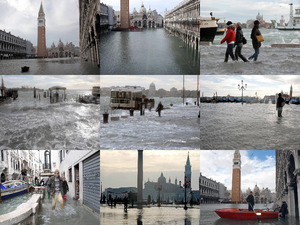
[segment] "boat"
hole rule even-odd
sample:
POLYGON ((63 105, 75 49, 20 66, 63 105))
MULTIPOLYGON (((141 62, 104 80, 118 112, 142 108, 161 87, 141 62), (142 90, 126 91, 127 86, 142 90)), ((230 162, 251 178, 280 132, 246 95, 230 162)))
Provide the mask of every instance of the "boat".
POLYGON ((218 28, 217 21, 215 17, 211 16, 212 17, 200 17, 200 42, 213 42, 218 28))
POLYGON ((216 209, 215 211, 221 218, 232 219, 237 219, 242 220, 249 219, 273 219, 278 218, 278 211, 274 211, 266 209, 254 209, 254 211, 249 211, 246 209, 228 208, 225 208, 221 209, 216 209))
POLYGON ((21 67, 21 71, 24 72, 28 72, 30 68, 31 67, 23 66, 25 67, 21 67))
POLYGON ((32 186, 31 182, 29 182, 29 186, 27 187, 27 182, 26 182, 22 180, 10 180, 12 181, 8 181, 1 183, 1 198, 2 200, 5 199, 19 195, 27 192, 27 188, 29 188, 33 187, 32 186))
POLYGON ((224 28, 218 27, 216 33, 216 35, 223 35, 225 33, 226 29, 227 28, 224 28))
POLYGON ((276 29, 286 31, 300 30, 300 7, 295 8, 295 16, 293 13, 293 3, 290 3, 290 18, 287 26, 276 26, 276 29))
POLYGON ((143 105, 148 108, 154 108, 154 103, 155 103, 154 99, 149 99, 142 93, 146 90, 144 88, 137 86, 127 86, 123 87, 119 87, 111 89, 110 102, 110 107, 113 109, 132 109, 139 110, 141 106, 142 105, 143 105))
POLYGON ((92 95, 83 95, 82 97, 80 94, 76 100, 78 102, 86 104, 100 104, 100 86, 94 86, 92 90, 92 95))

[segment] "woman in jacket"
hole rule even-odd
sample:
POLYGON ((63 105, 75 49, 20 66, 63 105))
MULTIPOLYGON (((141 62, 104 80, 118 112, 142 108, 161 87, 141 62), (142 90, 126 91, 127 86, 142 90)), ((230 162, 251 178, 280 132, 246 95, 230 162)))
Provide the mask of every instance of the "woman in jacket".
POLYGON ((223 43, 226 41, 227 43, 227 49, 225 54, 225 58, 224 62, 228 62, 228 60, 229 54, 234 62, 235 60, 235 56, 234 58, 233 50, 235 42, 235 30, 234 26, 231 21, 228 21, 226 25, 228 26, 227 30, 226 35, 221 41, 220 43, 222 44, 223 43))
POLYGON ((244 62, 249 62, 241 53, 241 52, 243 45, 243 33, 241 25, 242 24, 238 22, 237 25, 236 30, 235 43, 236 47, 235 52, 235 57, 237 61, 238 59, 239 56, 244 62))
POLYGON ((252 44, 255 51, 255 53, 247 59, 249 59, 250 60, 254 58, 254 61, 258 61, 257 60, 259 53, 259 48, 261 47, 261 43, 257 41, 257 36, 262 34, 261 33, 259 30, 259 26, 260 22, 257 20, 255 21, 254 22, 254 26, 251 33, 252 44))

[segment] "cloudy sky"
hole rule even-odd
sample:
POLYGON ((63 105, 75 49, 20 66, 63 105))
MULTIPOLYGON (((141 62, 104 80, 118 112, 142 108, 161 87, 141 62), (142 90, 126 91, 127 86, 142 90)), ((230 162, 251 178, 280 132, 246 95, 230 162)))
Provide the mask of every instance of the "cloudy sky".
MULTIPOLYGON (((43 0, 43 6, 46 19, 46 37, 47 47, 50 47, 53 42, 57 45, 60 38, 64 43, 71 42, 77 46, 79 46, 79 13, 78 0, 43 0)), ((35 47, 37 44, 37 19, 40 6, 42 0, 0 0, 0 29, 11 33, 24 39, 30 40, 35 47)))
MULTIPOLYGON (((275 150, 256 150, 252 151, 242 150, 240 151, 241 157, 241 188, 244 193, 249 186, 252 191, 256 183, 260 189, 268 187, 272 192, 275 192, 276 172, 276 167, 275 150)), ((222 183, 226 186, 229 191, 232 187, 232 165, 233 161, 234 150, 223 150, 225 151, 217 150, 210 150, 212 151, 201 150, 200 157, 200 170, 202 174, 207 177, 222 183)))
POLYGON ((240 22, 245 23, 249 19, 255 19, 259 11, 264 16, 264 20, 269 21, 276 19, 278 23, 283 14, 287 23, 289 19, 290 3, 294 3, 294 8, 299 5, 299 1, 291 0, 243 0, 242 2, 239 0, 224 0, 220 1, 212 0, 201 0, 200 15, 204 17, 206 16, 210 16, 209 13, 212 12, 215 17, 220 18, 225 18, 227 22, 229 20, 235 23, 240 22))
MULTIPOLYGON (((103 187, 103 191, 109 187, 137 187, 137 159, 138 154, 137 150, 115 151, 105 150, 101 152, 100 162, 101 180, 103 187)), ((146 149, 143 153, 143 167, 144 171, 143 178, 145 184, 148 180, 157 182, 157 180, 160 176, 162 171, 168 183, 170 177, 171 179, 171 183, 175 183, 176 176, 178 181, 183 181, 185 167, 188 151, 181 150, 177 151, 169 151, 165 150, 161 151, 157 150, 151 151, 146 149)), ((192 189, 199 190, 200 151, 189 151, 192 173, 192 189)))
POLYGON ((244 92, 244 96, 248 95, 251 96, 255 96, 256 91, 258 96, 259 97, 263 97, 266 95, 273 95, 282 91, 285 93, 290 93, 290 87, 292 84, 293 90, 293 96, 300 96, 300 76, 294 75, 244 75, 240 76, 234 75, 233 76, 225 75, 224 76, 220 75, 212 76, 213 75, 204 76, 200 75, 200 85, 201 97, 203 92, 205 97, 206 96, 211 98, 216 91, 219 96, 227 96, 228 94, 232 95, 237 96, 241 95, 241 92, 238 88, 238 84, 240 84, 242 79, 244 82, 244 84, 247 84, 247 88, 244 92))
MULTIPOLYGON (((125 75, 101 75, 100 77, 100 81, 101 87, 122 86, 129 85, 133 85, 145 87, 147 90, 153 81, 156 86, 156 90, 162 88, 166 90, 170 90, 172 87, 176 87, 178 90, 182 90, 183 84, 183 76, 181 75, 125 75)), ((197 90, 197 75, 185 75, 185 90, 197 90)), ((200 75, 200 79, 201 81, 201 77, 200 75)))
MULTIPOLYGON (((170 0, 166 1, 156 0, 143 0, 145 1, 139 0, 130 0, 129 3, 129 10, 131 14, 133 10, 135 7, 138 12, 140 12, 139 11, 143 2, 144 6, 147 10, 148 11, 150 5, 151 10, 155 10, 155 8, 157 12, 163 16, 164 16, 164 12, 167 8, 167 10, 171 10, 177 6, 183 0, 170 0)), ((110 6, 112 6, 115 11, 119 11, 120 9, 120 0, 100 0, 100 2, 110 6)))
POLYGON ((34 86, 38 88, 45 89, 54 86, 63 86, 69 89, 90 89, 94 86, 99 86, 100 80, 99 82, 100 76, 98 75, 3 75, 4 83, 7 88, 15 88, 23 86, 33 87, 34 86))

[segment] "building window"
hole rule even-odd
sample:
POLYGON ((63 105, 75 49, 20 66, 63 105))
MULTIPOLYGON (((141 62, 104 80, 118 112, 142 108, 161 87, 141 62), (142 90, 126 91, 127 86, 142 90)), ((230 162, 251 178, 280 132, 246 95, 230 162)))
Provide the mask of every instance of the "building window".
POLYGON ((69 171, 69 182, 72 182, 72 168, 69 168, 68 173, 69 171))

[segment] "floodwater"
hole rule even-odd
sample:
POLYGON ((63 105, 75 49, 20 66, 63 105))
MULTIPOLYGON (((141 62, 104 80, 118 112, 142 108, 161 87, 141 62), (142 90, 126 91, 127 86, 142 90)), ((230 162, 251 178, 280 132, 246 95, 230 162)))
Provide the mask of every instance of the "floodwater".
POLYGON ((200 121, 198 117, 199 107, 194 105, 195 99, 186 99, 186 102, 190 102, 188 106, 183 106, 181 98, 155 98, 155 108, 150 112, 146 108, 144 116, 140 116, 140 111, 135 109, 133 118, 129 116, 129 110, 116 110, 111 112, 109 106, 109 97, 101 97, 100 100, 101 104, 100 131, 100 145, 101 149, 107 149, 128 150, 133 149, 156 150, 194 150, 192 149, 199 150, 200 146, 200 121), (160 100, 165 107, 170 107, 161 112, 161 118, 155 110, 160 100), (106 110, 109 114, 109 123, 103 125, 103 117, 102 115, 106 110), (120 117, 119 121, 111 121, 111 115, 120 117), (127 118, 121 118, 121 115, 127 115, 127 118), (171 102, 174 106, 170 106, 171 102))
POLYGON ((6 214, 11 212, 15 210, 18 206, 27 201, 31 198, 32 194, 29 193, 29 194, 26 193, 24 194, 7 199, 3 200, 2 199, 2 203, 0 203, 0 215, 6 214))
POLYGON ((95 64, 90 63, 84 61, 79 58, 73 58, 75 59, 67 58, 50 58, 48 59, 22 59, 4 60, 0 60, 0 74, 13 75, 17 74, 21 74, 21 67, 25 66, 29 66, 30 70, 23 74, 27 74, 29 75, 33 74, 40 75, 55 75, 59 74, 61 75, 70 74, 77 75, 83 74, 88 75, 90 74, 99 75, 100 73, 99 67, 95 64))
POLYGON ((99 136, 100 124, 99 117, 100 109, 99 105, 77 103, 75 98, 79 95, 87 95, 91 94, 91 90, 66 90, 67 100, 66 102, 50 104, 50 98, 43 98, 43 92, 40 92, 41 100, 33 99, 33 91, 19 92, 19 97, 10 104, 4 104, 0 105, 0 149, 20 149, 24 150, 41 149, 57 150, 61 149, 88 150, 92 150, 99 149, 99 136))
POLYGON ((74 200, 68 196, 68 200, 64 204, 64 211, 60 207, 59 202, 57 202, 55 210, 52 210, 52 199, 45 198, 45 199, 41 201, 41 205, 40 210, 38 213, 37 224, 50 225, 83 225, 81 224, 88 225, 99 225, 99 216, 93 213, 85 207, 81 205, 81 204, 78 200, 74 200))
POLYGON ((300 107, 297 105, 285 105, 283 109, 282 118, 277 118, 276 105, 274 104, 251 104, 231 103, 209 104, 211 103, 201 103, 200 108, 201 112, 200 131, 201 144, 200 145, 202 150, 227 150, 238 149, 243 150, 256 149, 273 150, 298 149, 300 144, 299 135, 300 129, 298 125, 300 122, 299 112, 300 114, 300 107))
MULTIPOLYGON (((242 204, 238 205, 232 204, 202 204, 200 205, 201 215, 201 225, 299 225, 300 223, 298 219, 294 217, 287 217, 284 219, 280 218, 276 219, 256 220, 241 220, 223 219, 218 216, 214 211, 215 209, 226 208, 248 208, 247 204, 242 204)), ((253 207, 256 209, 266 209, 266 206, 262 204, 257 204, 253 207)), ((270 207, 271 209, 271 205, 267 205, 269 209, 270 207)))
MULTIPOLYGON (((271 44, 276 44, 289 43, 300 44, 300 31, 281 31, 274 29, 260 29, 261 32, 265 40, 262 44, 257 62, 244 63, 240 58, 238 62, 233 62, 230 57, 228 63, 224 63, 224 59, 227 46, 227 43, 220 44, 220 42, 225 35, 216 36, 212 46, 200 46, 200 62, 201 68, 200 73, 203 75, 214 75, 219 74, 226 75, 239 74, 237 75, 246 74, 262 74, 267 75, 290 74, 299 74, 298 66, 298 59, 300 56, 300 51, 294 48, 271 48, 271 44)), ((243 29, 244 35, 248 42, 243 47, 242 54, 247 58, 253 54, 254 50, 252 46, 252 41, 250 37, 251 29, 243 29)))
POLYGON ((200 61, 199 50, 196 50, 189 46, 180 39, 169 35, 167 31, 163 29, 145 29, 141 32, 111 32, 107 34, 101 34, 100 41, 100 73, 108 75, 114 74, 118 75, 123 74, 137 75, 138 74, 150 74, 169 75, 184 74, 197 75, 200 71, 200 61))
POLYGON ((107 206, 101 206, 100 211, 100 225, 118 225, 129 224, 148 225, 152 224, 167 225, 200 225, 200 210, 199 206, 192 209, 191 208, 186 211, 182 208, 168 207, 155 207, 139 209, 133 208, 129 208, 127 213, 124 212, 122 205, 119 205, 115 208, 111 208, 107 206))

